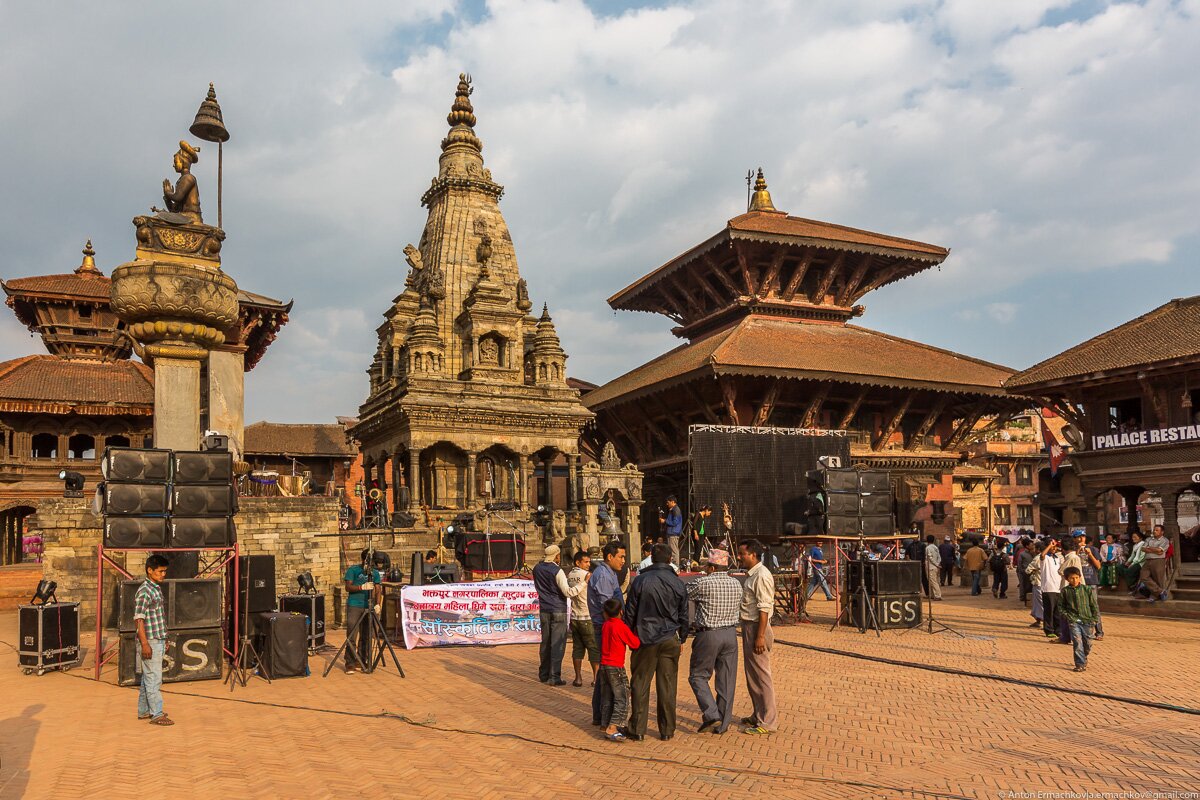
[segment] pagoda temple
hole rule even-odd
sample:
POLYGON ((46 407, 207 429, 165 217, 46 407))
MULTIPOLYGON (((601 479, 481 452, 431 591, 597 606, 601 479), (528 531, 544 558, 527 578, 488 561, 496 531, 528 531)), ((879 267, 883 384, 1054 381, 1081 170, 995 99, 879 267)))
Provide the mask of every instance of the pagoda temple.
POLYGON ((370 390, 351 435, 361 443, 369 493, 389 511, 437 510, 439 517, 488 505, 523 509, 539 504, 558 511, 576 507, 580 430, 592 417, 566 379, 566 357, 547 306, 536 316, 525 280, 520 277, 513 242, 498 203, 503 191, 484 164, 471 99, 471 78, 462 74, 447 121, 451 129, 441 143, 438 174, 420 200, 429 213, 418 245, 404 248, 409 271, 402 291, 392 302, 378 331, 378 347, 369 370, 370 390))
POLYGON ((954 530, 952 474, 968 441, 982 432, 981 420, 994 418, 995 425, 1022 409, 1023 400, 1006 395, 1003 385, 1013 369, 851 324, 865 310, 859 301, 871 291, 941 264, 950 251, 939 246, 789 215, 776 209, 760 169, 748 212, 729 220, 719 232, 631 284, 607 300, 614 309, 660 313, 675 322, 674 333, 686 343, 584 395, 584 402, 596 415, 596 425, 585 432, 589 449, 611 440, 624 459, 636 461, 646 473, 646 509, 669 494, 687 497, 688 429, 696 424, 848 430, 854 464, 891 471, 897 523, 902 529, 917 520, 928 533, 954 530))

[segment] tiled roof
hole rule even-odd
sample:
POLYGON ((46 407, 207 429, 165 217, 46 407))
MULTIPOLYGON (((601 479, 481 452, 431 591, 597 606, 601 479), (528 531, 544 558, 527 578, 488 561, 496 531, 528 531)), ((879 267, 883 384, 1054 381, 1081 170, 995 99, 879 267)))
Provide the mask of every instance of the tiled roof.
POLYGON ((636 393, 673 383, 693 373, 770 375, 871 385, 894 386, 977 394, 1004 395, 1003 383, 1013 372, 1008 368, 938 348, 852 325, 801 322, 751 316, 733 327, 693 343, 683 345, 585 395, 584 402, 592 410, 621 399, 631 399, 636 393))
POLYGON ((108 300, 110 296, 111 280, 107 277, 97 274, 88 275, 66 274, 55 274, 13 279, 3 282, 3 288, 9 296, 20 293, 51 294, 108 300))
POLYGON ((1009 389, 1020 390, 1039 385, 1150 364, 1188 358, 1200 358, 1200 295, 1173 300, 1137 318, 1093 338, 1011 377, 1006 384, 1009 389))
POLYGON ((44 354, 27 356, 0 364, 0 404, 9 409, 22 403, 68 404, 90 406, 134 405, 152 409, 154 401, 153 371, 142 363, 128 360, 104 361, 69 359, 44 354))
POLYGON ((341 424, 286 424, 261 421, 244 427, 244 451, 249 455, 334 456, 354 457, 358 450, 346 440, 346 428, 341 424))
POLYGON ((746 212, 728 221, 730 231, 767 234, 815 240, 822 242, 869 246, 934 256, 940 261, 950 253, 946 248, 916 241, 815 220, 791 216, 780 212, 759 212, 746 212))

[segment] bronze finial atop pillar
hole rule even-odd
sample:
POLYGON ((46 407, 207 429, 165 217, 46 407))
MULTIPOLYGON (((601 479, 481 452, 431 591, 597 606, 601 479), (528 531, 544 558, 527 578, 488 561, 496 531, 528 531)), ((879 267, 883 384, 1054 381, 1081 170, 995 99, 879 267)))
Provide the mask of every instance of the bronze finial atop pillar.
POLYGON ((95 253, 90 238, 86 243, 85 247, 82 251, 83 257, 81 264, 73 273, 82 277, 94 276, 98 276, 102 274, 95 265, 95 253))
POLYGON ((763 171, 761 167, 757 171, 757 176, 755 182, 753 195, 750 202, 749 211, 778 211, 773 205, 771 196, 768 190, 763 171))

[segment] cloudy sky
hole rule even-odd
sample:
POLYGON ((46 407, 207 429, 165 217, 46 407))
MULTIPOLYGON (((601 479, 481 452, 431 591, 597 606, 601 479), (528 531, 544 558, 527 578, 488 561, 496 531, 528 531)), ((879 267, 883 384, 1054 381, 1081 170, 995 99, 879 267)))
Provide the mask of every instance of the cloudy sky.
MULTIPOLYGON (((763 166, 777 207, 790 213, 937 243, 953 250, 944 266, 867 296, 864 325, 1021 369, 1174 297, 1195 294, 1200 238, 1200 0, 1125 2, 1030 0, 841 0, 635 3, 521 0, 322 3, 83 4, 4 2, 0 9, 0 277, 70 271, 90 236, 104 272, 133 257, 132 217, 161 202, 160 185, 210 80, 215 82, 232 138, 225 150, 225 268, 245 289, 296 301, 290 323, 247 381, 247 420, 324 421, 358 410, 382 312, 404 283, 403 245, 418 240, 426 215, 418 200, 433 175, 457 74, 469 70, 486 162, 506 191, 502 204, 534 302, 548 301, 577 377, 603 383, 674 345, 668 319, 608 309, 604 298, 722 227, 744 209, 746 169, 763 166)), ((10 314, 0 322, 0 358, 12 358, 41 348, 10 314)), ((196 168, 207 218, 215 223, 215 154, 205 145, 196 168)))

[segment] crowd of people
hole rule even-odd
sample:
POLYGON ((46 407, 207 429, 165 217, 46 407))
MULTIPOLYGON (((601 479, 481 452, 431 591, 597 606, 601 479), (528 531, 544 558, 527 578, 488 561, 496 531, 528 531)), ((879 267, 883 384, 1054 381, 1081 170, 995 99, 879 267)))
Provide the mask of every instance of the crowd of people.
POLYGON ((1061 537, 1024 535, 1014 541, 1005 536, 965 536, 960 543, 947 534, 941 543, 932 535, 911 540, 903 547, 905 558, 924 561, 923 583, 932 600, 941 600, 941 587, 952 584, 956 570, 969 578, 971 596, 983 594, 984 575, 988 575, 993 598, 1007 599, 1010 582, 1010 571, 1014 571, 1019 601, 1030 608, 1030 628, 1039 629, 1048 641, 1072 645, 1075 671, 1085 671, 1092 642, 1104 639, 1103 621, 1099 609, 1098 592, 1117 592, 1122 581, 1132 597, 1139 597, 1152 604, 1168 599, 1166 574, 1173 547, 1159 524, 1148 537, 1135 530, 1124 542, 1111 533, 1091 542, 1082 530, 1061 537))
POLYGON ((688 682, 702 713, 697 733, 723 734, 733 725, 740 631, 741 662, 750 701, 750 713, 739 720, 746 735, 770 735, 779 724, 770 663, 774 635, 770 623, 775 601, 774 577, 763 563, 765 548, 754 539, 738 542, 735 552, 721 546, 708 547, 700 565, 703 573, 680 576, 678 548, 665 541, 648 546, 647 557, 633 570, 627 563, 626 548, 616 539, 601 548, 574 553, 570 573, 562 570, 560 547, 551 544, 532 573, 540 604, 542 638, 539 655, 539 681, 552 687, 568 685, 561 673, 568 637, 572 643, 573 687, 583 687, 585 658, 591 667, 592 721, 611 742, 641 741, 648 734, 650 687, 656 688, 656 730, 661 740, 671 740, 678 730, 677 701, 679 662, 686 646, 690 646, 688 682), (746 574, 743 581, 728 572, 734 558, 746 574))

